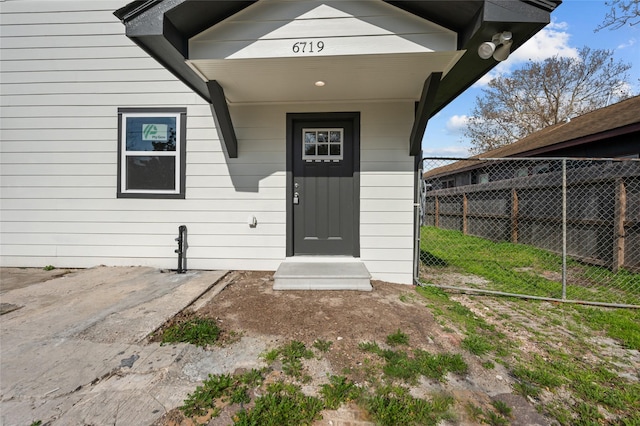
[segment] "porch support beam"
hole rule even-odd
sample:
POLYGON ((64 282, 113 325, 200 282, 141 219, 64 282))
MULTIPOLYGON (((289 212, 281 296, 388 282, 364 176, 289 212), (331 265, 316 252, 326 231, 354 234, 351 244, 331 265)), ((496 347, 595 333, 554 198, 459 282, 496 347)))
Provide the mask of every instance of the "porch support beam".
POLYGON ((238 158, 238 143, 223 88, 217 81, 213 80, 207 82, 207 85, 211 100, 211 107, 216 127, 220 133, 230 158, 238 158))
POLYGON ((418 104, 415 119, 411 133, 410 140, 409 151, 411 156, 415 156, 420 155, 422 141, 426 128, 429 117, 429 112, 431 111, 436 95, 442 75, 441 71, 436 73, 432 73, 425 81, 420 100, 418 104))

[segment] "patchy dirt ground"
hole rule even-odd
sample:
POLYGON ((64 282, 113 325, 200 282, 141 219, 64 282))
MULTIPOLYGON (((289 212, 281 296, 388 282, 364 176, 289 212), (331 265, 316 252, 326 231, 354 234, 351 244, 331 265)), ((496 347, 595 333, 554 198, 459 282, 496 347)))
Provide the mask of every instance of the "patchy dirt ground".
MULTIPOLYGON (((421 380, 419 385, 411 389, 414 396, 422 397, 431 392, 445 392, 456 398, 454 410, 457 419, 450 424, 465 425, 476 424, 469 416, 465 408, 468 403, 487 408, 493 399, 504 400, 513 410, 512 425, 546 425, 552 423, 537 413, 532 405, 526 399, 512 393, 512 379, 502 365, 498 364, 492 369, 483 368, 481 359, 459 347, 463 336, 459 331, 439 324, 414 287, 373 281, 373 292, 321 291, 273 291, 272 272, 231 272, 225 279, 229 285, 198 312, 196 316, 215 318, 225 332, 234 331, 242 336, 237 342, 228 342, 226 349, 230 356, 243 351, 243 341, 259 338, 269 348, 275 348, 294 340, 300 341, 311 347, 314 341, 321 340, 332 342, 330 350, 304 366, 313 380, 302 387, 306 394, 315 394, 322 383, 327 383, 328 374, 345 375, 356 382, 366 386, 362 366, 365 358, 374 356, 359 350, 358 345, 362 342, 376 342, 383 347, 387 336, 399 330, 408 335, 411 348, 427 350, 431 353, 461 353, 470 371, 463 377, 449 374, 445 381, 421 380)), ((361 413, 323 412, 323 420, 316 425, 367 424, 366 417, 355 422, 354 418, 362 417, 361 413)), ((174 410, 159 421, 157 425, 191 425, 178 410, 174 410)), ((230 417, 224 413, 220 418, 210 421, 209 425, 231 424, 230 417)), ((256 360, 256 364, 245 368, 261 367, 265 365, 261 360, 256 360)))

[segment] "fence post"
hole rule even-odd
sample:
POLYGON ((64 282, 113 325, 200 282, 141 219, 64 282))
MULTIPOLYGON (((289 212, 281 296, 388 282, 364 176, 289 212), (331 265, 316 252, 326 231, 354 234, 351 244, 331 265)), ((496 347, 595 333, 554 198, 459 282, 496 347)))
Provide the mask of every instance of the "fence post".
POLYGON ((567 178, 566 174, 567 170, 566 165, 566 159, 562 159, 562 300, 566 300, 567 274, 567 178))
POLYGON ((467 192, 463 193, 462 218, 462 229, 463 235, 467 235, 468 233, 467 217, 468 209, 468 203, 467 192))
POLYGON ((616 273, 624 266, 625 260, 625 227, 627 199, 625 183, 623 179, 619 178, 616 183, 616 188, 614 214, 614 236, 613 259, 613 272, 616 273))
POLYGON ((517 245, 518 241, 518 212, 519 208, 518 201, 518 194, 516 189, 512 187, 512 197, 511 220, 511 242, 517 245))

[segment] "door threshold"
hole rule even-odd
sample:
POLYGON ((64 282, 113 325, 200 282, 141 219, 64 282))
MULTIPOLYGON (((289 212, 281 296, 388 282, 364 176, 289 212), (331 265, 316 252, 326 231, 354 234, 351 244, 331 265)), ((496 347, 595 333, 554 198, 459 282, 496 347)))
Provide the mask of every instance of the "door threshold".
POLYGON ((335 256, 313 255, 303 255, 301 256, 296 256, 286 257, 285 262, 290 263, 297 263, 301 262, 308 263, 357 263, 361 262, 361 259, 357 257, 347 256, 335 256))

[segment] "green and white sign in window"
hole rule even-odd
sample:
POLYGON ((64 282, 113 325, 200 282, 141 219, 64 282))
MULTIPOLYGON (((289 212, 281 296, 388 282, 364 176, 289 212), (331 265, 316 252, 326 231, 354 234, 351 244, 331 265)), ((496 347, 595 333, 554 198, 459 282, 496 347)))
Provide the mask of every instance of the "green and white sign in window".
POLYGON ((119 113, 119 171, 118 197, 159 198, 184 198, 185 134, 186 109, 130 109, 120 108, 119 113))

